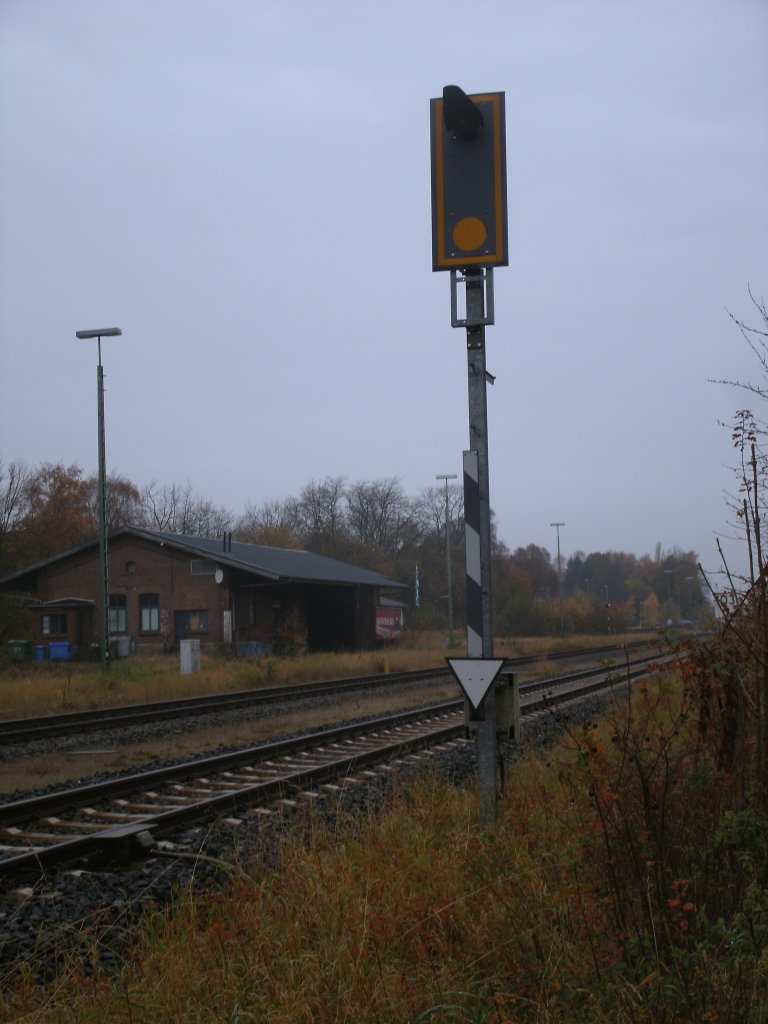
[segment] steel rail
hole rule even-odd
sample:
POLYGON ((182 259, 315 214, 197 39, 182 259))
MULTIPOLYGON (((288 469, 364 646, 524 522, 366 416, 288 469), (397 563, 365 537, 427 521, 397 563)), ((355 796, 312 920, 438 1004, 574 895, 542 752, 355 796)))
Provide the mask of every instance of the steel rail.
MULTIPOLYGON (((40 875, 53 866, 107 851, 116 858, 136 851, 136 841, 145 834, 160 836, 203 818, 272 803, 291 792, 347 776, 359 769, 399 757, 415 749, 443 742, 463 735, 464 727, 461 701, 453 701, 449 710, 441 712, 437 707, 428 716, 422 708, 421 719, 435 724, 408 737, 400 736, 364 750, 356 750, 282 773, 272 778, 259 780, 240 786, 233 785, 217 795, 191 799, 171 808, 141 814, 130 820, 42 848, 36 848, 0 859, 0 883, 6 885, 31 874, 40 875)), ((329 730, 322 734, 328 737, 325 742, 308 748, 305 737, 304 747, 295 749, 310 756, 337 745, 345 730, 329 730)), ((118 791, 136 793, 138 788, 145 793, 152 772, 124 780, 133 783, 128 790, 118 786, 118 791)), ((393 731, 394 723, 387 721, 375 723, 380 728, 357 733, 359 739, 393 731)), ((243 753, 251 755, 240 764, 253 764, 257 751, 259 764, 275 759, 262 757, 265 748, 255 748, 243 753)), ((210 784, 207 776, 213 774, 210 763, 206 762, 203 782, 210 784)), ((167 803, 173 797, 158 793, 158 799, 167 803)), ((84 831, 90 824, 81 822, 74 825, 84 831)), ((184 777, 189 778, 191 765, 187 762, 184 777)), ((417 722, 417 716, 408 716, 417 722)))
POLYGON ((579 699, 592 693, 609 688, 614 689, 620 685, 627 686, 647 673, 649 666, 656 670, 680 661, 676 655, 667 655, 656 658, 637 659, 618 668, 610 668, 594 669, 548 680, 549 685, 543 685, 539 682, 528 684, 521 688, 521 711, 528 714, 551 709, 557 705, 573 699, 579 699), (556 693, 551 690, 553 682, 557 687, 556 693))
MULTIPOLYGON (((296 701, 312 697, 389 685, 404 685, 432 680, 445 681, 453 677, 446 666, 432 668, 317 681, 281 686, 151 702, 143 704, 121 705, 104 709, 69 712, 53 715, 0 720, 0 746, 8 746, 36 740, 100 730, 136 726, 149 722, 286 701, 296 701)), ((625 645, 606 645, 589 649, 558 651, 505 659, 505 669, 514 671, 541 662, 592 658, 617 652, 649 646, 654 641, 636 641, 625 645)))
POLYGON ((389 684, 406 684, 449 675, 447 668, 440 668, 320 681, 250 690, 158 701, 145 704, 123 705, 95 710, 68 712, 56 715, 0 721, 0 745, 7 745, 42 738, 136 725, 148 722, 285 701, 292 701, 339 692, 389 684))
POLYGON ((296 737, 239 749, 159 768, 142 771, 96 783, 11 802, 0 806, 0 828, 34 817, 62 813, 73 808, 134 792, 139 788, 149 788, 188 777, 192 774, 203 774, 228 770, 257 761, 265 761, 316 747, 340 742, 369 733, 374 729, 390 728, 418 720, 426 716, 454 711, 462 702, 454 699, 429 706, 316 731, 296 737))
MULTIPOLYGON (((126 857, 142 837, 162 835, 184 824, 209 815, 270 802, 292 790, 323 783, 369 764, 384 762, 411 749, 439 743, 464 735, 463 700, 459 699, 322 730, 301 736, 129 775, 120 778, 0 805, 0 837, 31 846, 34 840, 52 840, 51 834, 12 828, 16 823, 41 822, 43 829, 62 825, 54 815, 76 811, 88 814, 82 809, 141 792, 144 802, 123 801, 115 812, 93 811, 90 821, 64 822, 63 827, 80 831, 77 837, 15 853, 6 842, 7 856, 0 861, 0 882, 7 885, 23 875, 40 874, 52 865, 82 858, 106 849, 126 857), (239 770, 274 774, 278 776, 234 784, 226 773, 239 770), (367 742, 376 737, 375 747, 325 757, 342 743, 367 742), (154 789, 194 778, 194 785, 180 788, 185 795, 156 793, 154 789), (308 758, 303 765, 280 773, 279 759, 296 758, 308 758), (426 727, 394 736, 396 730, 408 729, 426 721, 426 727), (322 754, 322 764, 310 765, 310 760, 322 754), (225 790, 210 796, 210 787, 225 790), (116 824, 108 824, 111 818, 122 819, 116 824), (218 777, 224 781, 211 781, 207 776, 218 777)), ((521 714, 529 715, 621 682, 626 684, 672 657, 665 659, 645 658, 618 672, 614 667, 587 670, 521 687, 521 714)))

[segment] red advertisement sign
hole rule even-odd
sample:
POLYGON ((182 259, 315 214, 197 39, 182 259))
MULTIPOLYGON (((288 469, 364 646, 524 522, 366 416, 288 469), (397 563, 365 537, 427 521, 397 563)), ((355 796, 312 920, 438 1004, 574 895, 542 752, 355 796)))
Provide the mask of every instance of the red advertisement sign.
POLYGON ((376 622, 375 631, 377 639, 396 639, 401 635, 403 627, 403 616, 402 609, 392 608, 376 607, 376 622))

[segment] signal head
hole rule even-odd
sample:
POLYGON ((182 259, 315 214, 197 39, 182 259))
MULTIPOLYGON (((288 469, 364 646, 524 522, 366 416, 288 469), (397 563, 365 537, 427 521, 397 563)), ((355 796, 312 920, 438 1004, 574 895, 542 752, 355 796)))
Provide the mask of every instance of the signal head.
POLYGON ((482 112, 463 91, 459 86, 449 85, 443 88, 443 116, 446 129, 456 138, 466 141, 474 139, 482 130, 484 122, 482 112))

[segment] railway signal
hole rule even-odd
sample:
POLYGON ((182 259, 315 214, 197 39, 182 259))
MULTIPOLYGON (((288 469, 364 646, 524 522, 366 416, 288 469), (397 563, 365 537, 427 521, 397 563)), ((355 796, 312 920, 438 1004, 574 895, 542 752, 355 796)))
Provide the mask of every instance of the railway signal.
POLYGON ((503 266, 508 264, 505 123, 504 93, 490 93, 468 96, 457 85, 444 87, 442 98, 431 99, 431 135, 433 270, 454 270, 458 268, 503 266))
POLYGON ((504 93, 467 94, 456 85, 445 86, 442 97, 430 100, 433 271, 450 271, 452 327, 466 327, 469 406, 469 448, 464 454, 467 604, 467 654, 476 664, 460 670, 472 693, 484 692, 476 705, 480 824, 487 828, 496 820, 496 704, 492 672, 487 679, 486 667, 494 663, 490 579, 491 545, 486 384, 494 379, 486 370, 485 326, 494 323, 493 294, 493 267, 508 265, 505 126, 504 93), (458 282, 465 284, 465 317, 458 316, 458 282))

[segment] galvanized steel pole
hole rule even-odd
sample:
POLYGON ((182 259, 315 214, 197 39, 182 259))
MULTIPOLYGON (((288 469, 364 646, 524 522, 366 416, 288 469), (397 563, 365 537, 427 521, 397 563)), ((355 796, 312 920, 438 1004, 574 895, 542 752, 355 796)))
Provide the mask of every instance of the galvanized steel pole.
MULTIPOLYGON (((482 634, 478 650, 467 649, 470 657, 493 658, 493 640, 491 590, 491 525, 489 491, 489 471, 486 375, 484 274, 482 270, 468 270, 464 272, 466 287, 469 429, 470 449, 477 452, 478 465, 481 604, 482 634)), ((497 743, 495 687, 491 686, 482 704, 481 719, 477 722, 480 825, 488 828, 496 822, 497 743)))
POLYGON ((98 492, 97 505, 99 537, 100 611, 99 619, 100 635, 100 659, 102 672, 107 672, 110 664, 109 635, 109 600, 106 498, 105 418, 104 413, 104 384, 101 354, 101 336, 118 336, 122 334, 121 328, 105 328, 101 329, 77 331, 76 336, 82 339, 96 338, 98 346, 97 385, 98 445, 98 492))
POLYGON ((109 605, 106 497, 106 472, 103 371, 101 359, 101 340, 99 336, 98 346, 97 388, 98 394, 98 508, 101 610, 100 614, 101 626, 101 668, 104 673, 109 669, 110 661, 109 638, 109 605))
POLYGON ((563 522, 554 522, 549 525, 556 528, 557 536, 557 565, 558 587, 559 612, 560 628, 560 636, 563 637, 564 633, 563 605, 562 596, 561 556, 560 549, 560 543, 559 528, 566 524, 563 522))

